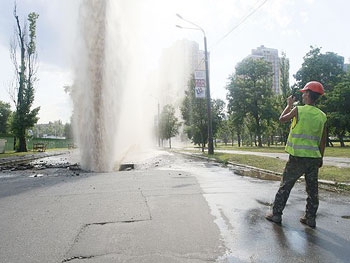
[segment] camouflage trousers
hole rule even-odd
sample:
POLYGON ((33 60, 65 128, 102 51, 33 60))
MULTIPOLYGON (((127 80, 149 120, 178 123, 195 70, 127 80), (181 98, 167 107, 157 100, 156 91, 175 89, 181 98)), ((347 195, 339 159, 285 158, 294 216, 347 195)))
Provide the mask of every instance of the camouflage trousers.
POLYGON ((305 216, 308 218, 315 218, 317 210, 319 205, 318 190, 318 173, 319 167, 322 161, 322 158, 317 158, 295 157, 290 155, 288 161, 284 170, 279 189, 275 196, 275 200, 273 206, 273 214, 281 215, 284 209, 292 189, 297 180, 303 175, 305 176, 306 189, 307 195, 305 216))

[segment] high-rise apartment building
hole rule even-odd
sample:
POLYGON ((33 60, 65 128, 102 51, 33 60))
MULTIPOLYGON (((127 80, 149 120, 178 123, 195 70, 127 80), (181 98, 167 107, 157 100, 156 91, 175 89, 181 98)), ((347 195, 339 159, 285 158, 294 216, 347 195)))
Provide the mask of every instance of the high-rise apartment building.
MULTIPOLYGON (((188 88, 189 81, 196 70, 205 70, 205 60, 204 51, 199 50, 199 43, 184 39, 183 40, 179 40, 174 43, 168 48, 164 49, 161 56, 159 64, 158 83, 157 82, 158 92, 157 97, 160 110, 166 105, 169 104, 175 107, 175 115, 180 119, 182 118, 180 110, 181 105, 185 96, 185 92, 188 88)), ((173 142, 173 143, 178 140, 182 141, 186 140, 186 136, 182 130, 180 130, 180 134, 173 142)))
POLYGON ((278 55, 278 49, 268 48, 263 45, 261 45, 261 46, 257 48, 252 50, 250 57, 258 58, 262 58, 272 64, 273 74, 273 84, 272 88, 275 94, 279 94, 281 93, 280 84, 280 59, 278 55))
POLYGON ((204 51, 199 50, 199 44, 196 42, 183 39, 175 42, 171 47, 164 49, 160 61, 160 73, 159 77, 160 97, 160 101, 162 105, 168 104, 172 104, 177 107, 179 107, 183 99, 188 86, 188 82, 195 70, 205 70, 205 60, 204 51))

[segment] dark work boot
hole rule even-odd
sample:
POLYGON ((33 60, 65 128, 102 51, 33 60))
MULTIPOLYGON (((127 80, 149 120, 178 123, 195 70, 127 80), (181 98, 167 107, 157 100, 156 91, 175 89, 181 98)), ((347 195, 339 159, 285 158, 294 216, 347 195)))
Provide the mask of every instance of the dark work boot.
POLYGON ((275 215, 271 213, 272 214, 268 214, 264 217, 268 220, 275 223, 280 225, 282 221, 282 219, 281 215, 275 215))
POLYGON ((303 224, 307 225, 312 228, 315 228, 316 226, 316 221, 314 217, 310 218, 309 218, 305 216, 304 216, 300 218, 300 222, 303 224))

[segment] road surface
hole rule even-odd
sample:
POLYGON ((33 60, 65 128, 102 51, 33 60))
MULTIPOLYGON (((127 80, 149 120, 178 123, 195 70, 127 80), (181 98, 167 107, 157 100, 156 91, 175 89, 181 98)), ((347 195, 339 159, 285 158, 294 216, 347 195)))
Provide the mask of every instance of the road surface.
MULTIPOLYGON (((279 182, 239 176, 232 171, 215 163, 163 151, 158 151, 131 157, 126 161, 135 163, 135 170, 109 173, 90 173, 62 168, 43 168, 18 171, 0 171, 0 262, 71 262, 76 263, 111 262, 280 262, 347 262, 350 257, 350 224, 349 195, 320 191, 320 204, 316 229, 312 229, 299 223, 299 217, 303 214, 306 196, 303 183, 298 183, 293 190, 284 213, 282 227, 267 221, 264 217, 270 210, 279 182)), ((67 162, 72 156, 56 156, 54 162, 67 162)))

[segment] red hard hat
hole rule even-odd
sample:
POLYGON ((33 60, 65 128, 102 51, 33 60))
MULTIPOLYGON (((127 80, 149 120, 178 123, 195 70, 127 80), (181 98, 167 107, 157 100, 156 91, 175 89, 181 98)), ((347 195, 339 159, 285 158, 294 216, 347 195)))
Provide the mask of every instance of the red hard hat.
POLYGON ((323 85, 319 82, 315 81, 311 81, 309 82, 305 85, 303 89, 300 90, 301 92, 305 92, 306 90, 310 90, 314 92, 318 93, 322 95, 324 94, 324 90, 323 85))

